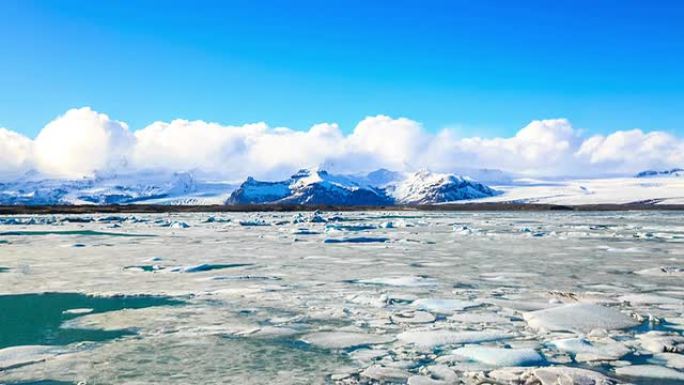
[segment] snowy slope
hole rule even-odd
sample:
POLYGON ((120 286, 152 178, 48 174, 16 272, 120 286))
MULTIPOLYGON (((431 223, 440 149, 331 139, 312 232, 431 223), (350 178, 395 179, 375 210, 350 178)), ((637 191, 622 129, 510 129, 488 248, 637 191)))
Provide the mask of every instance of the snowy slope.
POLYGON ((437 174, 426 170, 422 170, 412 174, 407 175, 403 180, 388 185, 387 189, 395 199, 397 203, 406 204, 428 204, 467 200, 489 197, 497 195, 497 191, 485 185, 466 178, 449 174, 437 174))
POLYGON ((232 193, 226 204, 261 204, 265 203, 278 204, 344 205, 386 205, 392 203, 392 199, 385 194, 384 190, 354 180, 344 176, 338 176, 332 175, 323 170, 315 169, 302 169, 285 181, 275 182, 264 182, 249 178, 236 190, 232 193))
POLYGON ((493 197, 475 200, 477 202, 506 202, 574 205, 587 204, 619 204, 636 203, 659 204, 684 204, 684 178, 661 177, 638 178, 617 178, 556 181, 551 182, 540 180, 517 180, 518 185, 493 186, 503 194, 493 197))
POLYGON ((425 171, 407 174, 381 169, 362 176, 343 176, 333 175, 318 169, 302 169, 288 180, 277 182, 264 182, 249 178, 232 194, 226 203, 233 204, 256 204, 261 203, 284 204, 321 204, 346 205, 426 204, 448 202, 452 201, 487 197, 497 194, 491 188, 466 178, 448 174, 437 174, 425 171))
POLYGON ((37 175, 31 174, 12 182, 0 183, 0 204, 12 205, 23 204, 35 205, 76 204, 133 204, 137 203, 160 204, 221 204, 234 186, 224 183, 197 182, 190 173, 179 173, 167 174, 155 172, 144 172, 134 174, 114 175, 98 175, 94 177, 75 180, 44 179, 37 175))

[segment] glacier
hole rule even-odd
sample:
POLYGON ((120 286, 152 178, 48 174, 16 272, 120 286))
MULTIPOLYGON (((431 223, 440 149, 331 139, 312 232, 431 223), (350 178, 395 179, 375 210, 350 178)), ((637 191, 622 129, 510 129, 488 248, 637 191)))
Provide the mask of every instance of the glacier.
POLYGON ((334 174, 319 168, 301 169, 288 178, 280 181, 262 181, 249 177, 241 182, 202 179, 191 172, 162 172, 150 170, 127 174, 101 173, 91 177, 72 180, 52 179, 33 173, 11 180, 0 182, 0 205, 115 205, 138 204, 167 205, 255 205, 263 204, 286 205, 351 206, 432 205, 450 203, 582 205, 601 204, 684 205, 684 180, 681 169, 647 170, 632 176, 592 178, 531 178, 512 175, 498 170, 459 169, 459 173, 437 173, 426 170, 403 172, 381 169, 365 174, 334 174))

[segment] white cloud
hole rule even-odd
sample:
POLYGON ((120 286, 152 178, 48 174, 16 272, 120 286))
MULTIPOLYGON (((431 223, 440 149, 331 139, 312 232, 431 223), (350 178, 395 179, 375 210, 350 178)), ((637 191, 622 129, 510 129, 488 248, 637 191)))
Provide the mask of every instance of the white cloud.
POLYGON ((394 169, 402 169, 419 166, 413 162, 418 162, 432 138, 424 130, 421 124, 412 120, 405 118, 394 119, 383 115, 372 117, 366 117, 356 126, 352 134, 346 138, 346 146, 349 153, 360 153, 370 155, 376 159, 376 165, 394 169))
POLYGON ((6 177, 27 171, 31 167, 32 147, 32 141, 28 138, 22 135, 4 128, 0 128, 0 176, 6 177))
POLYGON ((134 168, 167 168, 175 171, 192 170, 200 170, 209 174, 230 174, 245 166, 245 157, 250 147, 250 138, 261 135, 268 129, 265 123, 259 123, 240 126, 224 126, 214 123, 199 121, 175 120, 169 123, 156 122, 135 133, 136 142, 132 152, 131 163, 134 168))
POLYGON ((169 171, 193 171, 203 176, 238 180, 250 175, 261 178, 273 179, 287 175, 297 168, 322 165, 338 172, 361 172, 383 167, 396 170, 413 170, 426 167, 440 172, 466 168, 495 168, 531 175, 599 175, 609 173, 631 173, 647 168, 684 167, 684 141, 670 134, 660 132, 620 131, 604 136, 585 137, 565 119, 534 120, 511 137, 492 138, 460 137, 453 130, 444 130, 435 134, 427 132, 420 123, 406 118, 393 118, 382 115, 364 118, 350 134, 345 134, 336 123, 320 123, 304 131, 285 128, 272 128, 263 123, 232 126, 200 121, 175 120, 170 122, 156 122, 135 132, 129 131, 127 125, 87 108, 71 109, 46 125, 34 141, 4 128, 0 130, 0 176, 16 174, 33 168, 45 174, 60 177, 78 177, 91 175, 97 171, 132 171, 144 169, 165 169, 169 171))
POLYGON ((684 163, 684 141, 664 132, 655 132, 645 133, 638 129, 626 131, 617 131, 607 136, 595 135, 584 141, 576 153, 577 157, 586 161, 593 166, 600 166, 609 168, 615 172, 627 172, 639 169, 654 168, 681 167, 684 163))
MULTIPOLYGON (((566 119, 535 120, 519 131, 515 136, 508 138, 455 138, 449 131, 441 132, 439 147, 446 147, 451 154, 451 163, 457 163, 459 159, 463 159, 462 167, 466 166, 503 169, 532 174, 544 174, 571 171, 567 169, 573 167, 571 156, 579 142, 579 134, 566 119)), ((432 161, 438 162, 439 158, 432 161)))
POLYGON ((34 144, 35 163, 38 170, 49 175, 59 177, 78 177, 90 175, 98 170, 124 167, 129 152, 134 142, 133 137, 125 123, 112 120, 106 115, 96 112, 87 107, 70 110, 46 125, 35 139, 34 144))

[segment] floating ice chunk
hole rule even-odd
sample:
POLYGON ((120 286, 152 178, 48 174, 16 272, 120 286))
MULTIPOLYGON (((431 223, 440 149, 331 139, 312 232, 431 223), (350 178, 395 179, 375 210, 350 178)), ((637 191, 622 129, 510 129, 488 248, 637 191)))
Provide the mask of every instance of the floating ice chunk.
POLYGON ((314 213, 309 220, 309 222, 314 223, 326 223, 327 221, 328 220, 318 213, 314 213))
POLYGON ((435 321, 435 316, 429 312, 421 311, 406 311, 393 314, 389 317, 391 321, 396 324, 412 324, 431 323, 435 321))
POLYGON ((342 243, 384 243, 389 241, 389 238, 385 237, 347 237, 345 238, 326 238, 323 242, 327 244, 342 243))
POLYGON ((684 352, 684 337, 679 335, 656 331, 651 331, 643 334, 637 335, 637 337, 643 347, 647 350, 654 353, 670 352, 671 353, 680 353, 684 352))
POLYGON ((253 264, 245 263, 221 264, 201 263, 201 264, 176 267, 169 270, 173 272, 178 272, 191 273, 208 271, 221 269, 242 267, 251 265, 253 264))
POLYGON ((300 229, 296 229, 292 230, 292 234, 297 235, 315 235, 320 234, 320 232, 313 230, 305 228, 298 228, 300 229))
POLYGON ((345 349, 393 342, 394 338, 387 336, 371 334, 351 332, 316 332, 305 335, 301 338, 304 342, 328 349, 345 349))
POLYGON ((168 227, 172 229, 183 229, 188 228, 191 226, 185 222, 178 221, 174 221, 169 224, 168 227))
POLYGON ((488 378, 492 379, 494 383, 511 384, 522 383, 525 376, 529 376, 530 369, 523 367, 506 367, 508 368, 503 368, 491 370, 487 375, 488 378))
MULTIPOLYGON (((126 266, 125 265, 124 270, 129 270, 147 272, 154 272, 159 271, 165 269, 165 267, 161 265, 157 264, 151 264, 149 265, 132 265, 126 266)), ((170 270, 172 271, 180 271, 181 267, 177 267, 172 269, 170 270)))
POLYGON ((122 222, 126 221, 127 218, 123 216, 117 216, 111 215, 113 216, 106 216, 98 218, 99 223, 100 222, 107 223, 118 222, 122 222))
POLYGON ((494 347, 466 346, 452 351, 452 354, 463 357, 469 360, 492 366, 500 367, 521 366, 532 366, 539 365, 544 363, 544 358, 535 350, 530 348, 512 349, 494 347))
POLYGON ((553 306, 547 302, 539 302, 531 300, 524 301, 520 300, 513 300, 490 298, 485 298, 487 299, 482 299, 482 301, 489 304, 493 304, 499 306, 503 308, 510 309, 517 311, 526 312, 547 309, 553 306))
POLYGON ((479 275, 484 279, 493 280, 521 279, 534 278, 540 275, 536 273, 522 272, 491 272, 489 273, 483 273, 479 275))
POLYGON ((647 361, 650 363, 669 367, 681 370, 684 369, 684 355, 675 353, 656 353, 647 361))
POLYGON ((61 222, 74 223, 89 223, 94 221, 95 220, 91 217, 70 216, 69 217, 65 217, 61 219, 61 222))
POLYGON ((54 346, 34 345, 26 345, 22 346, 16 346, 0 349, 0 371, 10 368, 29 364, 43 361, 57 355, 65 352, 64 350, 54 346))
POLYGON ((376 278, 364 279, 360 279, 353 282, 364 284, 375 285, 394 286, 415 287, 434 286, 438 283, 436 279, 427 277, 417 276, 405 276, 401 277, 376 278))
POLYGON ((438 380, 443 381, 450 384, 453 383, 458 382, 458 376, 452 369, 445 365, 438 364, 436 365, 431 365, 427 368, 430 373, 432 378, 438 380))
POLYGON ((507 323, 511 321, 510 317, 506 317, 495 313, 474 313, 468 312, 466 313, 457 313, 452 315, 448 318, 449 320, 464 323, 474 324, 487 323, 496 324, 507 323))
POLYGON ((623 329, 636 326, 638 322, 630 317, 616 310, 603 306, 585 303, 577 303, 550 308, 531 312, 523 313, 523 317, 532 328, 553 331, 562 331, 589 332, 594 329, 604 329, 608 330, 619 329, 623 329))
POLYGON ((672 381, 673 384, 680 381, 684 382, 684 373, 674 369, 656 365, 633 365, 629 366, 621 367, 615 369, 616 375, 629 378, 655 380, 668 381, 672 381))
POLYGON ((409 377, 407 383, 409 385, 448 385, 454 382, 448 382, 436 379, 434 379, 431 377, 420 375, 414 375, 409 377))
POLYGON ((209 216, 204 222, 205 223, 228 223, 232 221, 232 219, 213 216, 209 216))
POLYGON ((453 230, 456 234, 463 235, 469 235, 476 234, 480 232, 478 229, 473 229, 467 226, 454 226, 453 230))
POLYGON ((378 365, 372 365, 361 372, 361 377, 367 378, 376 381, 380 383, 404 383, 408 378, 410 374, 407 372, 398 368, 386 367, 378 365))
POLYGON ((680 304, 684 304, 684 301, 680 299, 664 296, 652 294, 630 294, 619 297, 619 300, 629 303, 633 305, 646 305, 653 304, 657 305, 666 304, 666 305, 673 304, 679 305, 680 304))
POLYGON ((481 302, 466 301, 454 299, 432 298, 425 298, 423 299, 419 299, 413 302, 413 305, 419 309, 426 310, 442 314, 448 314, 457 311, 461 311, 470 308, 481 306, 481 302))
POLYGON ((371 224, 350 224, 346 225, 342 224, 329 224, 325 226, 326 230, 352 231, 353 232, 371 230, 376 229, 376 226, 371 224))
MULTIPOLYGON (((545 367, 532 370, 531 375, 543 385, 612 385, 616 383, 614 380, 600 373, 585 369, 561 366, 554 367, 545 367)), ((524 383, 536 383, 529 380, 524 383)))
POLYGON ((275 338, 286 337, 294 335, 300 333, 300 332, 294 329, 285 327, 265 326, 247 330, 236 333, 235 335, 242 337, 263 338, 275 338))
POLYGON ((684 268, 680 267, 672 266, 661 266, 663 267, 652 268, 640 270, 635 272, 636 274, 643 275, 655 276, 674 277, 684 277, 684 268))
POLYGON ((371 294, 365 293, 360 293, 356 294, 350 295, 344 299, 350 302, 357 304, 381 308, 386 306, 389 302, 389 297, 385 294, 379 295, 379 296, 371 294))
POLYGON ((632 351, 623 344, 609 338, 605 338, 598 341, 593 341, 583 338, 570 338, 552 341, 550 344, 560 351, 574 354, 577 362, 612 360, 618 360, 632 351))
POLYGON ((73 309, 68 309, 63 311, 62 314, 69 315, 79 315, 91 313, 95 310, 91 308, 75 308, 73 309))
POLYGON ((509 339, 514 336, 505 332, 495 331, 455 331, 443 329, 437 329, 435 330, 413 330, 400 333, 397 337, 402 342, 415 345, 424 348, 431 348, 444 345, 463 344, 469 344, 509 339))
POLYGON ((283 279, 280 277, 274 276, 252 275, 229 275, 231 276, 223 275, 208 277, 209 280, 222 281, 279 281, 283 279))
POLYGON ((240 220, 239 223, 242 226, 248 227, 252 226, 270 226, 270 224, 266 222, 262 219, 249 219, 245 220, 240 220))
POLYGON ((366 364, 369 364, 378 359, 389 354, 388 350, 374 349, 359 349, 350 353, 350 357, 356 361, 366 364))

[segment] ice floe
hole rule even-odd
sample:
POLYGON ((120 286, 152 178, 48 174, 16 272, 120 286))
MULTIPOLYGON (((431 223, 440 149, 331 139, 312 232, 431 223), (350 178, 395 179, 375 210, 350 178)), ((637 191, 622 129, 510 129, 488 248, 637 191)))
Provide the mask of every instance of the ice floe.
POLYGON ((618 382, 598 372, 585 369, 569 367, 547 367, 545 368, 539 368, 531 371, 530 377, 535 379, 542 385, 612 385, 618 382))
POLYGON ((394 340, 394 338, 389 336, 350 332, 315 332, 303 336, 301 339, 305 342, 327 349, 345 349, 357 347, 388 343, 394 340))
POLYGON ((382 384, 397 383, 404 383, 408 378, 410 374, 406 371, 401 369, 388 367, 384 367, 379 365, 372 365, 361 372, 361 377, 376 381, 382 384))
POLYGON ((457 331, 445 329, 437 329, 435 330, 413 330, 402 332, 397 337, 400 341, 423 348, 431 348, 446 345, 470 344, 477 343, 504 340, 515 337, 509 333, 494 331, 457 331))
POLYGON ((684 354, 672 353, 657 353, 647 360, 650 363, 677 369, 682 370, 684 369, 684 354))
POLYGON ((435 316, 431 313, 423 311, 405 311, 399 312, 390 315, 390 319, 393 323, 400 324, 416 324, 431 323, 435 321, 435 316))
POLYGON ((670 381, 673 385, 677 383, 684 383, 684 372, 679 371, 674 369, 656 365, 632 365, 630 366, 620 367, 615 369, 616 375, 632 379, 639 379, 657 382, 657 380, 663 380, 670 381))
POLYGON ((22 346, 16 346, 0 349, 0 372, 15 367, 40 362, 66 352, 64 348, 52 346, 40 345, 24 345, 22 346))
POLYGON ((536 366, 544 363, 544 359, 536 350, 528 348, 518 349, 512 349, 495 347, 477 346, 467 346, 453 350, 451 354, 470 360, 492 366, 498 367, 521 366, 536 366))
POLYGON ((603 338, 595 340, 590 340, 586 338, 569 338, 552 341, 549 344, 559 351, 573 354, 577 362, 612 360, 618 360, 631 352, 631 350, 623 344, 609 338, 603 338))
POLYGON ((432 298, 422 298, 413 302, 413 304, 416 308, 443 314, 449 314, 454 312, 476 307, 481 306, 481 302, 466 301, 454 299, 432 298))
POLYGON ((587 333, 594 329, 623 329, 636 326, 638 322, 624 313, 614 309, 598 305, 582 303, 577 303, 540 310, 523 314, 524 318, 531 327, 551 331, 573 331, 587 333))
POLYGON ((372 278, 355 280, 354 282, 362 284, 371 285, 396 286, 410 287, 414 287, 435 286, 438 282, 434 278, 418 276, 404 276, 402 277, 372 278))
POLYGON ((344 237, 340 238, 326 238, 323 242, 327 244, 344 243, 384 243, 389 241, 389 237, 344 237))
POLYGON ((656 353, 668 352, 673 353, 684 353, 684 336, 677 334, 670 333, 659 331, 650 331, 636 336, 643 348, 651 352, 656 353))

